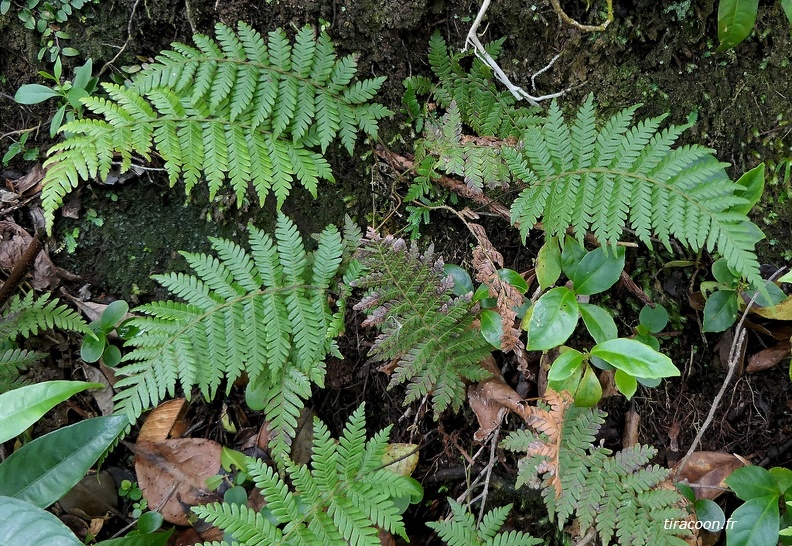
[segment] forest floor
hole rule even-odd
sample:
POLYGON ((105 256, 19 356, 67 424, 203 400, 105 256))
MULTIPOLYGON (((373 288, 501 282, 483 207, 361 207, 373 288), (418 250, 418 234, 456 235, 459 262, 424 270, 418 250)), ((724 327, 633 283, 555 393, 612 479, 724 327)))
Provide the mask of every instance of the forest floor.
MULTIPOLYGON (((559 53, 559 61, 536 79, 538 95, 569 89, 559 103, 571 112, 592 92, 604 116, 641 102, 641 118, 668 113, 667 123, 696 122, 683 136, 684 144, 699 143, 714 149, 733 179, 764 161, 768 167, 765 194, 752 215, 767 236, 758 249, 760 261, 772 270, 792 261, 792 187, 789 172, 792 150, 792 34, 778 2, 761 4, 755 32, 738 48, 718 54, 715 0, 615 1, 616 20, 603 32, 584 33, 560 21, 547 0, 495 0, 486 15, 482 42, 506 37, 500 63, 515 83, 529 89, 532 74, 559 53)), ((395 112, 400 111, 403 78, 429 74, 427 54, 429 37, 438 31, 449 44, 460 47, 480 3, 463 0, 281 0, 270 4, 258 1, 108 0, 86 4, 65 28, 72 34, 67 44, 81 52, 64 66, 66 74, 90 56, 96 73, 120 52, 103 77, 153 57, 174 40, 189 43, 194 32, 212 35, 213 24, 245 21, 261 32, 323 22, 342 53, 358 53, 361 77, 388 76, 377 100, 395 112)), ((272 227, 274 204, 239 211, 224 194, 211 202, 199 190, 186 200, 181 186, 172 187, 154 173, 113 185, 85 184, 65 206, 69 217, 59 216, 46 248, 54 263, 77 276, 64 281, 59 289, 103 303, 122 298, 134 305, 165 296, 150 275, 187 268, 178 250, 206 251, 208 235, 239 239, 249 221, 265 229, 272 227)), ((697 258, 642 249, 629 256, 627 270, 642 290, 671 310, 672 320, 662 347, 683 373, 655 390, 641 388, 631 403, 617 396, 603 402, 609 417, 601 437, 611 449, 621 446, 625 417, 631 408, 640 416, 639 441, 659 448, 658 463, 671 465, 688 449, 725 377, 721 346, 730 344, 726 334, 702 334, 700 312, 692 307, 687 291, 691 272, 664 268, 666 261, 697 258)), ((427 501, 409 514, 413 545, 430 536, 422 524, 444 516, 443 498, 464 492, 470 466, 464 458, 482 447, 472 440, 477 425, 470 409, 434 421, 430 415, 407 416, 401 389, 386 390, 388 378, 366 362, 374 332, 352 326, 339 342, 346 360, 328 362, 327 388, 315 393, 310 405, 336 434, 360 402, 367 401, 371 431, 393 424, 392 441, 425 441, 415 476, 427 490, 427 501)), ((736 453, 764 466, 790 466, 792 455, 792 399, 787 358, 765 371, 740 375, 730 386, 699 449, 736 453)), ((361 225, 381 225, 391 233, 404 229, 404 214, 395 195, 401 184, 364 144, 351 157, 339 147, 328 154, 337 183, 322 185, 316 201, 302 189, 295 190, 283 208, 306 236, 349 215, 361 225)), ((23 27, 13 5, 0 23, 0 156, 27 129, 35 127, 25 146, 45 152, 51 144, 47 123, 55 109, 51 104, 21 106, 12 99, 21 84, 42 82, 37 71, 52 67, 36 60, 40 35, 23 27)), ((447 262, 469 267, 472 237, 454 216, 436 212, 424 237, 447 262)), ((540 238, 523 245, 507 222, 487 218, 486 227, 510 268, 523 272, 533 267, 540 238)), ((531 519, 532 504, 513 488, 514 461, 503 457, 493 480, 492 504, 517 503, 513 526, 548 532, 531 519)), ((60 344, 65 356, 53 353, 46 377, 78 378, 75 345, 60 344)), ((630 330, 640 305, 624 288, 614 291, 608 304, 621 314, 620 329, 630 330)), ((398 151, 410 137, 401 113, 381 125, 380 141, 398 151)), ((599 23, 605 5, 576 2, 564 7, 580 22, 599 23)), ((192 432, 233 444, 235 438, 219 429, 215 416, 192 432)), ((30 229, 32 200, 0 217, 30 229)), ((17 157, 3 170, 3 182, 25 175, 34 164, 17 157)), ((745 361, 770 343, 768 336, 749 333, 745 361)), ((233 396, 224 402, 244 413, 243 399, 233 396)), ((207 416, 206 409, 194 409, 196 416, 207 416)))

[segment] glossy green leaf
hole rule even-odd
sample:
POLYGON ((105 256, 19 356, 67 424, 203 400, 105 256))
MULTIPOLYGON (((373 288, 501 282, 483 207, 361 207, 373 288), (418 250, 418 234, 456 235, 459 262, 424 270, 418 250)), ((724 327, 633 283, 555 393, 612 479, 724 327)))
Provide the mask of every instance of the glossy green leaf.
POLYGON ((599 380, 591 367, 586 366, 581 380, 577 390, 574 395, 574 401, 576 406, 581 407, 593 407, 598 403, 602 396, 602 389, 599 380))
POLYGON ((547 380, 555 382, 562 381, 573 375, 576 371, 580 370, 584 359, 584 355, 576 350, 569 348, 561 353, 552 364, 548 373, 547 380))
MULTIPOLYGON (((138 520, 137 527, 140 532, 144 534, 150 534, 155 532, 161 528, 164 520, 162 514, 156 511, 149 511, 142 514, 138 520)), ((245 504, 247 501, 247 496, 244 489, 237 486, 229 489, 226 493, 227 494, 231 491, 237 491, 241 488, 245 504)), ((224 501, 227 502, 226 498, 224 496, 224 501)))
POLYGON ((597 344, 618 337, 618 329, 612 317, 608 311, 597 305, 583 303, 579 303, 579 309, 587 330, 597 344))
POLYGON ((578 389, 582 378, 587 366, 583 365, 573 370, 574 371, 570 376, 559 380, 552 380, 548 379, 548 387, 557 392, 566 391, 573 395, 578 389))
POLYGON ((85 335, 81 346, 80 355, 83 361, 87 363, 93 363, 98 361, 104 352, 107 342, 105 333, 101 331, 95 332, 95 336, 85 335))
POLYGON ((564 240, 564 244, 561 258, 562 264, 562 271, 571 279, 575 273, 580 262, 586 254, 586 250, 578 241, 568 235, 564 240))
POLYGON ((758 0, 720 0, 718 8, 718 36, 720 43, 718 51, 723 51, 734 47, 748 37, 755 24, 758 8, 758 0))
POLYGON ((51 546, 83 546, 70 529, 51 513, 18 499, 0 496, 0 522, 2 522, 2 533, 0 539, 4 545, 51 546))
POLYGON ((45 382, 19 388, 0 395, 0 442, 4 442, 17 436, 26 430, 51 409, 74 394, 90 388, 102 388, 103 384, 61 380, 45 382))
POLYGON ((445 275, 451 275, 453 282, 453 293, 458 296, 464 295, 474 291, 474 286, 471 278, 468 272, 461 267, 455 264, 445 264, 443 270, 445 275))
POLYGON ((745 215, 749 213, 753 207, 760 199, 764 189, 765 179, 765 163, 761 164, 745 173, 737 180, 737 184, 743 188, 736 191, 734 196, 741 197, 749 202, 739 205, 732 206, 730 210, 745 215))
POLYGON ((481 333, 490 345, 496 348, 500 348, 501 338, 503 334, 502 318, 499 313, 491 310, 485 310, 480 313, 481 333))
POLYGON ((624 394, 627 399, 630 400, 637 390, 638 383, 634 377, 628 373, 620 369, 617 369, 614 375, 614 379, 616 386, 621 393, 624 394))
POLYGON ((619 279, 625 263, 625 252, 623 247, 619 247, 615 250, 601 247, 588 253, 583 257, 570 278, 574 284, 574 290, 576 294, 589 295, 600 293, 612 287, 619 279))
POLYGON ((40 84, 27 84, 20 87, 15 94, 14 99, 17 103, 27 105, 38 104, 48 99, 60 96, 59 93, 50 88, 40 84))
POLYGON ((122 357, 120 349, 114 345, 108 345, 105 349, 102 355, 102 360, 105 365, 109 367, 113 368, 119 365, 121 361, 122 357))
POLYGON ((497 271, 499 279, 515 288, 523 295, 528 289, 528 285, 524 278, 517 272, 511 269, 503 268, 497 271))
POLYGON ((739 307, 736 292, 733 290, 718 290, 709 296, 705 304, 704 311, 703 332, 720 332, 724 331, 734 324, 737 319, 739 307))
POLYGON ((674 365, 669 357, 636 340, 624 338, 617 338, 597 345, 591 350, 591 354, 601 358, 616 368, 622 370, 635 377, 650 378, 661 378, 681 375, 679 371, 674 365))
POLYGON ((780 496, 781 492, 775 479, 769 471, 759 466, 745 466, 737 469, 728 476, 724 481, 735 494, 741 499, 745 501, 755 498, 764 497, 770 495, 780 496))
POLYGON ((528 342, 527 349, 532 350, 547 350, 563 344, 572 334, 578 321, 579 307, 573 292, 564 287, 558 287, 550 290, 541 297, 533 306, 528 325, 528 342))
POLYGON ((755 546, 766 545, 771 546, 777 544, 780 520, 778 501, 778 496, 769 495, 750 499, 731 514, 733 525, 726 529, 727 540, 728 546, 755 546))
POLYGON ((99 321, 100 328, 106 332, 112 330, 119 321, 121 321, 128 311, 130 306, 123 300, 116 300, 107 306, 103 312, 99 321))
POLYGON ((668 313, 662 305, 658 304, 653 308, 647 304, 642 309, 639 315, 639 320, 642 325, 646 326, 649 332, 656 333, 661 332, 666 326, 668 322, 668 313))
POLYGON ((635 340, 640 342, 650 347, 656 351, 659 351, 660 347, 659 340, 655 337, 649 334, 639 334, 634 337, 635 340))
POLYGON ((734 286, 741 278, 733 272, 728 266, 725 258, 720 258, 713 263, 711 268, 714 279, 727 286, 734 286))
POLYGON ((170 537, 173 533, 173 529, 166 532, 128 536, 99 542, 94 546, 166 546, 170 537))
POLYGON ((548 237, 539 251, 536 261, 535 271, 540 287, 544 290, 554 285, 560 276, 562 263, 561 260, 561 251, 557 237, 548 237))
POLYGON ((116 440, 129 424, 125 415, 112 415, 85 420, 56 430, 32 441, 15 452, 0 465, 0 495, 11 496, 30 503, 41 508, 45 508, 58 500, 80 481, 97 460, 116 440))

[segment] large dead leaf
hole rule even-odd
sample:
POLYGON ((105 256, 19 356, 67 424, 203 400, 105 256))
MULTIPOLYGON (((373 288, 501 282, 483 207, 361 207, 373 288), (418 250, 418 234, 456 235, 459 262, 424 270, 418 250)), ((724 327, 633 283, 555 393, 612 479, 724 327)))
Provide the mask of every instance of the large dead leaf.
MULTIPOLYGON (((713 500, 729 489, 723 481, 735 470, 745 465, 744 460, 736 455, 722 452, 700 451, 692 454, 686 465, 678 475, 677 480, 687 482, 695 492, 698 499, 708 499, 713 500)), ((678 471, 678 464, 672 469, 672 476, 678 471)))
POLYGON ((40 183, 44 176, 45 171, 40 164, 36 164, 27 174, 10 182, 15 193, 22 197, 25 193, 33 194, 38 193, 41 189, 40 183))
POLYGON ((788 340, 779 343, 772 347, 767 348, 751 356, 746 369, 746 373, 754 373, 772 368, 783 360, 790 357, 790 343, 788 340))
POLYGON ((185 431, 187 427, 183 418, 187 408, 185 398, 179 398, 167 401, 161 404, 150 413, 141 427, 138 437, 138 443, 143 442, 155 442, 172 438, 179 438, 185 431))
POLYGON ((480 427, 474 435, 474 440, 481 441, 488 437, 501 423, 503 419, 509 411, 515 412, 522 418, 526 418, 526 403, 504 380, 494 358, 490 355, 481 362, 481 366, 492 373, 493 377, 470 386, 468 390, 468 403, 475 413, 480 427))
POLYGON ((189 525, 190 507, 220 501, 221 497, 215 492, 206 487, 206 479, 217 474, 220 469, 221 445, 211 440, 189 438, 165 440, 157 442, 139 442, 128 447, 135 453, 135 468, 139 485, 150 508, 160 511, 166 521, 179 525, 189 525))
POLYGON ((752 307, 750 312, 765 318, 779 320, 792 321, 792 296, 788 297, 788 298, 776 305, 771 307, 752 307))

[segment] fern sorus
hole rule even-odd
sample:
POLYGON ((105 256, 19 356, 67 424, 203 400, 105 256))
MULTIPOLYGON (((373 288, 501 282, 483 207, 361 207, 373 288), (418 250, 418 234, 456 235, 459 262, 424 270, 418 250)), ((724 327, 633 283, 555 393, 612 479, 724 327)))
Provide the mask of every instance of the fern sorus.
POLYGON ((233 535, 235 542, 243 546, 265 545, 270 546, 302 545, 307 546, 380 546, 378 528, 407 538, 396 499, 419 499, 422 491, 413 479, 399 475, 383 465, 383 457, 388 441, 390 426, 366 441, 364 410, 362 405, 352 416, 338 441, 332 439, 327 428, 318 418, 314 418, 314 436, 310 467, 287 460, 284 467, 294 491, 276 471, 259 459, 247 458, 247 471, 267 503, 260 512, 239 504, 217 503, 192 508, 199 517, 233 535))
POLYGON ((729 179, 722 164, 712 154, 712 150, 698 145, 672 147, 687 126, 671 126, 659 132, 664 115, 631 125, 637 106, 620 111, 599 128, 592 96, 588 97, 572 122, 566 122, 558 104, 552 103, 544 124, 525 128, 519 148, 502 148, 502 154, 516 179, 526 186, 511 206, 512 220, 525 238, 540 217, 549 235, 564 234, 570 226, 580 239, 590 229, 603 244, 614 244, 628 224, 640 240, 649 245, 652 234, 668 247, 673 236, 696 250, 716 250, 724 256, 732 269, 761 286, 754 246, 763 236, 759 228, 749 221, 746 215, 731 209, 748 202, 739 195, 745 189, 729 179))
POLYGON ((492 351, 478 329, 472 327, 475 316, 470 298, 453 296, 451 277, 444 274, 442 258, 435 258, 432 247, 422 256, 414 243, 409 248, 403 239, 387 236, 383 238, 370 229, 357 255, 367 272, 353 284, 368 291, 355 308, 368 314, 363 326, 377 326, 381 331, 370 353, 371 358, 376 361, 394 362, 390 386, 409 381, 405 405, 432 394, 435 417, 448 407, 458 410, 465 398, 463 378, 473 382, 482 380, 490 375, 478 363, 492 351))
POLYGON ((510 434, 501 444, 507 449, 525 453, 525 457, 519 461, 517 485, 536 484, 541 477, 542 495, 551 517, 562 528, 572 516, 576 517, 581 537, 594 528, 605 546, 615 540, 621 545, 661 545, 684 546, 688 543, 681 537, 688 536, 689 529, 666 529, 666 520, 681 520, 689 517, 683 505, 685 500, 667 480, 669 471, 656 465, 646 465, 657 452, 651 447, 638 445, 625 449, 613 456, 610 450, 594 445, 595 436, 604 421, 604 412, 594 408, 576 408, 567 394, 547 390, 546 403, 530 409, 527 422, 534 430, 519 430, 510 434))
POLYGON ((475 519, 464 506, 449 498, 451 510, 451 518, 438 522, 428 522, 427 526, 435 530, 440 538, 447 544, 453 546, 533 546, 542 544, 542 540, 530 536, 522 532, 514 531, 499 533, 512 507, 511 504, 491 510, 484 517, 478 526, 475 519))
POLYGON ((46 356, 42 353, 17 348, 15 342, 17 337, 27 338, 45 330, 55 327, 85 334, 89 332, 88 326, 77 313, 59 302, 48 293, 37 298, 30 292, 23 298, 14 296, 0 315, 0 393, 22 385, 18 373, 46 356))
POLYGON ((275 194, 279 208, 289 193, 294 178, 316 197, 318 179, 334 180, 322 153, 337 136, 351 154, 359 131, 376 137, 379 119, 392 113, 380 104, 370 102, 383 82, 383 77, 354 81, 357 69, 355 56, 337 57, 331 39, 323 32, 317 39, 309 26, 300 30, 291 44, 282 30, 271 31, 266 39, 241 21, 236 32, 221 23, 216 26, 217 41, 201 34, 194 36, 196 47, 175 43, 157 57, 155 62, 137 74, 131 87, 104 84, 109 98, 90 97, 83 99, 86 109, 104 119, 82 119, 63 126, 69 137, 49 150, 42 193, 43 206, 49 230, 55 210, 62 204, 63 197, 82 180, 97 177, 104 181, 118 156, 122 173, 131 167, 132 153, 150 161, 153 152, 162 157, 172 186, 181 177, 188 193, 202 177, 207 180, 212 197, 228 178, 240 204, 251 182, 262 204, 270 192, 275 194))
POLYGON ((325 374, 324 359, 328 352, 337 352, 334 339, 340 327, 338 318, 329 307, 329 292, 334 286, 348 246, 335 226, 329 226, 319 236, 317 249, 311 254, 307 253, 295 224, 279 213, 274 239, 251 225, 249 229, 250 252, 228 240, 210 239, 218 257, 202 254, 182 253, 198 276, 172 273, 153 277, 185 302, 163 301, 140 306, 134 311, 144 317, 131 319, 131 325, 141 332, 126 343, 134 349, 123 358, 127 364, 119 370, 125 377, 117 383, 117 411, 126 413, 132 421, 180 385, 187 395, 196 386, 207 399, 212 399, 224 378, 228 388, 244 371, 249 379, 246 396, 249 405, 255 409, 262 409, 275 432, 276 446, 283 447, 286 436, 293 436, 303 401, 311 395, 311 383, 322 386, 325 374))

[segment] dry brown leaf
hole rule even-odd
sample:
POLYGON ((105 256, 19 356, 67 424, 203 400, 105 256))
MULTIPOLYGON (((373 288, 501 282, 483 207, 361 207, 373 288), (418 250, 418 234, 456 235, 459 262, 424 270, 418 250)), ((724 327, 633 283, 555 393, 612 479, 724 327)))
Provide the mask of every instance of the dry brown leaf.
POLYGON ((114 409, 114 403, 113 398, 114 394, 111 384, 103 372, 99 369, 93 366, 83 365, 82 369, 88 381, 102 384, 105 386, 100 390, 92 390, 90 393, 95 400, 102 416, 106 416, 112 414, 114 409))
POLYGON ((167 522, 179 525, 189 525, 188 515, 192 506, 200 505, 223 500, 216 492, 207 488, 206 480, 218 473, 220 469, 221 445, 211 440, 186 438, 166 440, 155 442, 139 442, 128 447, 135 453, 135 468, 139 485, 151 509, 159 511, 167 522))
POLYGON ((12 181, 11 182, 13 190, 19 195, 22 196, 30 190, 30 194, 38 193, 41 189, 40 183, 44 176, 45 171, 40 164, 35 164, 31 170, 25 175, 12 181))
MULTIPOLYGON (((708 499, 713 500, 729 489, 724 482, 735 469, 745 466, 744 460, 736 455, 722 452, 700 451, 692 454, 683 470, 678 474, 678 481, 686 481, 695 492, 697 499, 708 499)), ((672 471, 673 476, 678 470, 678 465, 675 465, 672 471)))
POLYGON ((770 307, 760 307, 752 306, 750 312, 765 318, 776 320, 788 321, 792 320, 792 296, 791 296, 774 306, 770 307))
POLYGON ((187 429, 184 419, 187 407, 185 398, 178 398, 176 399, 167 401, 161 404, 150 413, 141 427, 138 437, 138 443, 143 442, 155 442, 172 438, 180 438, 187 429))
POLYGON ((640 416, 633 405, 625 416, 625 424, 622 442, 623 448, 631 447, 637 444, 638 440, 640 424, 640 416))
MULTIPOLYGON (((33 239, 29 233, 12 221, 0 221, 0 269, 11 271, 18 262, 33 239)), ((53 264, 46 252, 41 251, 34 261, 30 283, 35 290, 53 290, 60 282, 61 278, 72 276, 53 264)))
POLYGON ((493 357, 489 355, 479 363, 483 368, 492 373, 493 377, 468 387, 468 402, 476 415, 480 427, 473 436, 476 441, 482 441, 490 435, 501 423, 508 411, 514 411, 523 418, 525 417, 524 401, 515 391, 504 382, 503 377, 493 357))
POLYGON ((790 340, 779 343, 772 347, 763 350, 751 356, 745 371, 748 373, 754 373, 766 370, 773 367, 785 359, 790 358, 790 340))

